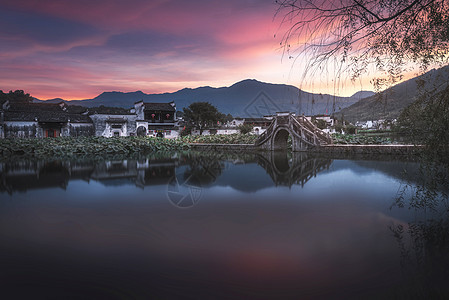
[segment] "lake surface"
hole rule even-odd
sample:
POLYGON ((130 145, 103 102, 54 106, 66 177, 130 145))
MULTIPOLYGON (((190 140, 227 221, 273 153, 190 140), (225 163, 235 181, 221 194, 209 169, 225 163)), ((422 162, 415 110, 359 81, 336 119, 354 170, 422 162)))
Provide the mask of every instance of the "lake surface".
POLYGON ((227 299, 410 298, 440 297, 448 294, 448 264, 447 203, 439 199, 440 191, 427 196, 435 200, 432 205, 415 200, 427 178, 420 173, 420 162, 402 157, 325 157, 302 153, 205 153, 184 152, 154 155, 149 157, 72 160, 15 160, 0 162, 0 287, 17 298, 32 297, 57 298, 97 298, 124 299, 147 298, 227 299))

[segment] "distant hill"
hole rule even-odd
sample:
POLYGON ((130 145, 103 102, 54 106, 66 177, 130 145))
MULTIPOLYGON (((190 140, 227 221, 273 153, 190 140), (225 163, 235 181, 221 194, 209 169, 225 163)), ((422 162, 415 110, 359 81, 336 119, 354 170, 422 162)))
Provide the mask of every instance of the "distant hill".
MULTIPOLYGON (((238 82, 229 87, 212 88, 208 86, 191 89, 187 88, 172 93, 154 94, 147 94, 140 91, 126 93, 122 92, 105 92, 92 99, 66 101, 70 105, 79 105, 87 107, 110 106, 129 108, 133 106, 135 102, 142 100, 146 102, 166 102, 175 101, 178 111, 194 102, 203 101, 209 102, 217 107, 220 112, 242 117, 259 117, 281 111, 291 111, 308 115, 321 114, 330 114, 357 102, 365 96, 371 96, 374 92, 361 91, 350 97, 339 97, 326 94, 315 94, 306 92, 290 85, 266 83, 249 79, 238 82)), ((58 98, 49 101, 56 102, 63 100, 58 98)))
POLYGON ((423 79, 426 82, 424 87, 429 89, 436 85, 449 81, 449 66, 446 66, 439 69, 434 69, 422 75, 400 83, 392 87, 377 95, 373 95, 347 107, 335 114, 339 119, 343 113, 345 119, 351 122, 384 119, 395 119, 400 115, 401 111, 415 101, 419 91, 418 92, 417 80, 423 79))

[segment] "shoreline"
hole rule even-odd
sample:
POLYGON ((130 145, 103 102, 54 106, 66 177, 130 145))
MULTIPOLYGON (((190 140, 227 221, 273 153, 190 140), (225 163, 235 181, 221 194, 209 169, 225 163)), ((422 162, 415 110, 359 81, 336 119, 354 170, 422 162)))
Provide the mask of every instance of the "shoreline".
MULTIPOLYGON (((298 152, 318 153, 341 154, 380 154, 403 155, 419 154, 422 150, 422 147, 413 145, 376 145, 370 144, 362 145, 340 144, 334 144, 332 145, 325 145, 298 152)), ((191 150, 216 151, 220 150, 225 151, 267 151, 257 147, 253 144, 216 144, 194 143, 189 144, 191 150)))

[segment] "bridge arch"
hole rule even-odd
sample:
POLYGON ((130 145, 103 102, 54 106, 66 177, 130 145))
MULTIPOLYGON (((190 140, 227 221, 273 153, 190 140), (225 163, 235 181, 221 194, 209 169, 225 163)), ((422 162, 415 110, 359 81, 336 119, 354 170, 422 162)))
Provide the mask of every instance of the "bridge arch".
POLYGON ((272 140, 273 150, 288 150, 288 137, 291 136, 293 137, 289 129, 288 129, 284 127, 279 127, 278 130, 277 128, 273 134, 272 140))
POLYGON ((292 136, 292 151, 304 151, 318 146, 332 143, 331 137, 318 128, 304 116, 297 116, 292 113, 278 113, 273 119, 273 121, 264 133, 260 135, 255 145, 261 149, 273 151, 274 150, 287 150, 287 142, 288 136, 292 136))

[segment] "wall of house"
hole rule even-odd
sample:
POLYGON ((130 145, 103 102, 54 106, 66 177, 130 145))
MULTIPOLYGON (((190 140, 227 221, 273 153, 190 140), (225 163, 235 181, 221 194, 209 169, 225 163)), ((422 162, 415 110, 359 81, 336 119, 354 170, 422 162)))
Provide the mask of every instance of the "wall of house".
POLYGON ((228 128, 224 129, 219 129, 217 130, 217 134, 223 134, 228 135, 232 134, 239 133, 239 130, 234 128, 228 128))
POLYGON ((114 132, 118 132, 119 136, 127 136, 136 134, 136 123, 137 115, 113 115, 99 114, 95 114, 90 116, 94 124, 95 136, 99 136, 110 137, 114 136, 114 132), (109 119, 117 119, 120 118, 127 120, 125 121, 127 122, 119 123, 108 122, 109 119), (122 128, 112 128, 114 124, 116 125, 120 124, 122 128))
POLYGON ((37 122, 13 121, 4 121, 4 138, 11 138, 15 137, 20 138, 29 138, 42 137, 43 132, 39 127, 37 122))
POLYGON ((68 135, 73 137, 84 136, 93 136, 95 133, 94 125, 91 123, 70 123, 72 124, 68 125, 69 130, 68 135))
POLYGON ((135 111, 137 118, 137 120, 144 120, 144 110, 145 106, 144 106, 143 102, 140 102, 135 104, 135 111))

